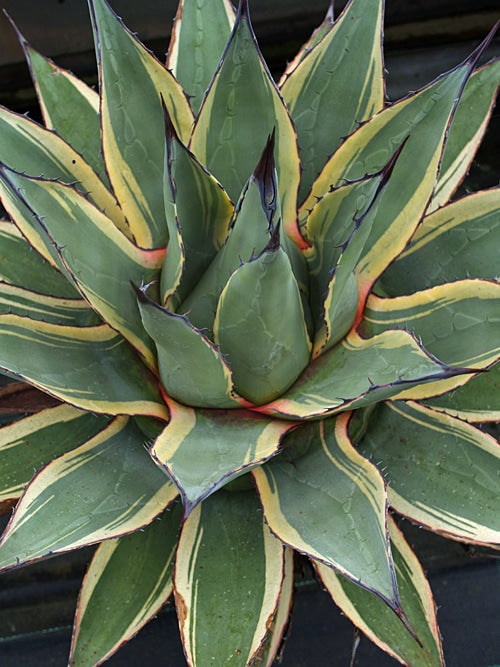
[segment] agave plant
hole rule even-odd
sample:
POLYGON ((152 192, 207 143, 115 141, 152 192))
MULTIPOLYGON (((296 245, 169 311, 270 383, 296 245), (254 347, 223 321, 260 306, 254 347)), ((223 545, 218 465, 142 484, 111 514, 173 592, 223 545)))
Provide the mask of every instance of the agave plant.
POLYGON ((46 126, 0 108, 0 195, 11 220, 0 225, 0 367, 5 373, 54 397, 53 404, 0 429, 0 496, 4 509, 16 506, 0 545, 0 567, 6 570, 86 545, 98 544, 82 586, 76 613, 70 665, 95 665, 105 660, 156 614, 173 592, 186 659, 191 666, 271 664, 291 613, 294 551, 306 555, 332 598, 365 634, 406 665, 440 665, 443 657, 432 596, 423 571, 392 517, 392 511, 451 539, 486 545, 499 544, 498 442, 471 423, 499 418, 500 286, 498 282, 499 189, 477 192, 448 203, 467 171, 487 124, 500 74, 499 61, 476 68, 484 43, 471 57, 418 92, 392 104, 385 103, 382 48, 382 0, 352 0, 335 21, 332 9, 276 85, 258 49, 245 0, 234 11, 229 0, 180 1, 165 67, 128 30, 104 0, 89 0, 99 69, 99 94, 34 50, 22 37, 46 126))

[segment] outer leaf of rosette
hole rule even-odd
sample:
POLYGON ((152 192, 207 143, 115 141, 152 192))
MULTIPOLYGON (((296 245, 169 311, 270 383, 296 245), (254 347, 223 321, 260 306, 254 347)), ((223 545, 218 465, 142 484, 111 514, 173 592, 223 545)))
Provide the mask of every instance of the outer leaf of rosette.
POLYGON ((305 454, 291 460, 279 456, 252 471, 268 525, 274 534, 285 543, 302 553, 306 554, 339 571, 368 590, 374 591, 394 609, 399 610, 398 597, 387 533, 387 496, 382 476, 375 466, 358 452, 349 439, 347 431, 348 415, 344 414, 337 418, 305 424, 286 436, 283 446, 285 454, 288 440, 293 448, 305 442, 310 445, 305 454))
POLYGON ((74 187, 56 182, 26 177, 4 168, 1 172, 1 177, 33 212, 31 217, 35 219, 53 243, 65 269, 77 287, 103 319, 117 330, 142 354, 149 365, 154 367, 154 358, 150 339, 144 332, 130 281, 149 283, 157 278, 163 259, 163 249, 149 251, 140 249, 112 224, 111 220, 98 209, 74 187))
MULTIPOLYGON (((498 324, 500 312, 500 284, 494 281, 476 280, 462 280, 418 292, 413 295, 384 299, 372 294, 368 300, 364 318, 359 326, 362 335, 372 336, 389 329, 405 329, 414 333, 430 353, 450 366, 479 370, 487 368, 500 360, 500 328, 498 324)), ((397 397, 420 399, 437 395, 456 388, 470 379, 471 375, 464 375, 406 391, 397 397)))
POLYGON ((230 0, 223 0, 215 2, 199 2, 195 0, 180 0, 172 32, 167 61, 167 66, 173 73, 189 96, 189 100, 193 111, 197 114, 206 90, 219 63, 223 52, 231 33, 235 18, 235 12, 230 0))
POLYGON ((109 185, 105 170, 101 148, 99 113, 99 94, 70 72, 58 66, 51 60, 45 57, 30 46, 18 31, 18 36, 28 62, 46 127, 53 130, 83 156, 104 184, 109 185))
POLYGON ((297 226, 297 193, 300 180, 300 168, 296 135, 288 111, 260 53, 250 21, 247 1, 241 0, 233 31, 217 71, 208 90, 194 127, 190 147, 197 157, 222 184, 233 201, 237 199, 260 157, 261 148, 272 131, 276 127, 276 165, 284 229, 300 246, 304 244, 297 226))
POLYGON ((259 405, 274 399, 291 386, 310 361, 311 347, 299 290, 288 257, 279 242, 279 226, 274 233, 268 245, 261 254, 236 270, 224 288, 219 301, 214 326, 214 338, 231 365, 236 389, 242 396, 259 405))
POLYGON ((181 402, 194 407, 219 408, 241 407, 241 401, 234 391, 230 367, 216 346, 198 329, 192 326, 188 319, 156 304, 143 292, 136 288, 138 303, 144 327, 155 343, 157 351, 159 372, 163 387, 168 395, 181 402))
POLYGON ((439 630, 436 617, 436 608, 430 587, 420 564, 391 517, 389 515, 389 529, 396 576, 403 611, 413 632, 409 632, 409 626, 402 623, 399 617, 375 595, 365 590, 334 570, 314 561, 314 566, 323 584, 344 614, 373 641, 382 649, 404 664, 414 667, 438 667, 444 664, 439 630))
POLYGON ((459 388, 436 397, 425 400, 425 404, 436 410, 442 411, 470 422, 500 422, 500 361, 489 368, 487 372, 480 372, 459 388))
POLYGON ((226 241, 191 293, 178 309, 179 312, 187 313, 192 324, 199 328, 212 329, 218 300, 222 291, 230 276, 241 264, 262 252, 269 242, 270 236, 278 219, 279 209, 273 158, 274 140, 271 134, 254 173, 247 182, 236 207, 226 241))
POLYGON ((325 163, 347 136, 359 126, 384 107, 384 86, 382 44, 383 1, 379 0, 351 0, 333 26, 328 15, 320 34, 324 34, 323 39, 313 39, 308 51, 302 55, 301 61, 282 79, 280 87, 297 131, 302 171, 299 200, 303 201, 325 163))
MULTIPOLYGON (((116 200, 92 169, 77 152, 55 133, 44 128, 26 117, 17 115, 6 109, 0 108, 0 132, 2 139, 0 146, 0 161, 16 172, 37 177, 42 174, 45 179, 56 179, 64 183, 73 184, 83 193, 87 193, 90 200, 130 239, 130 231, 116 200)), ((4 206, 12 219, 32 246, 52 265, 65 272, 64 268, 52 243, 27 206, 23 203, 5 180, 0 178, 0 194, 4 206)))
POLYGON ((95 326, 67 326, 38 321, 12 314, 1 314, 0 319, 0 370, 20 379, 65 402, 88 411, 109 414, 149 415, 168 420, 168 412, 159 394, 157 377, 144 365, 137 354, 120 334, 106 324, 95 326))
POLYGON ((300 209, 299 215, 301 220, 305 218, 318 197, 322 197, 333 185, 341 183, 343 179, 354 180, 382 169, 395 149, 407 139, 403 152, 396 165, 389 183, 382 196, 369 238, 363 262, 356 270, 360 292, 361 301, 365 300, 373 283, 406 246, 426 209, 434 187, 448 127, 460 96, 475 63, 492 37, 490 34, 487 39, 464 63, 415 94, 381 111, 350 135, 328 161, 313 185, 311 192, 300 209))
POLYGON ((334 24, 334 2, 331 0, 330 5, 323 21, 313 32, 310 38, 305 42, 292 60, 288 64, 279 82, 279 87, 282 88, 285 82, 292 73, 305 58, 308 54, 330 31, 334 24))
POLYGON ((79 299, 80 295, 73 283, 68 281, 66 277, 53 266, 43 259, 41 255, 35 251, 21 233, 15 224, 7 220, 1 220, 0 225, 0 280, 11 285, 16 285, 28 290, 54 297, 70 299, 79 299))
POLYGON ((16 286, 0 282, 0 314, 10 313, 49 323, 79 327, 95 326, 102 323, 101 319, 84 299, 64 299, 45 295, 16 286))
POLYGON ((181 635, 188 664, 192 667, 205 667, 209 665, 229 665, 240 667, 254 664, 276 614, 285 576, 285 551, 281 542, 273 536, 264 520, 258 500, 254 491, 228 493, 223 490, 214 494, 197 506, 184 523, 179 541, 174 572, 174 591, 181 635))
POLYGON ((132 534, 105 541, 97 549, 83 582, 77 608, 69 666, 80 667, 101 664, 130 639, 153 617, 157 614, 170 595, 173 587, 172 574, 181 516, 180 503, 172 503, 156 520, 132 534), (115 602, 113 613, 103 624, 103 610, 111 599, 115 602))
POLYGON ((434 211, 447 202, 468 172, 470 165, 486 131, 493 108, 499 85, 500 67, 500 60, 497 59, 474 72, 467 84, 458 106, 449 130, 441 165, 439 179, 433 194, 432 200, 428 208, 427 213, 434 211))
POLYGON ((387 482, 389 504, 399 513, 409 517, 412 521, 450 538, 471 543, 500 545, 500 515, 498 511, 500 446, 495 438, 464 422, 411 401, 390 401, 378 407, 359 446, 359 452, 379 462, 387 482))
POLYGON ((456 200, 425 217, 405 250, 384 272, 376 286, 375 291, 389 297, 413 294, 418 291, 444 283, 469 278, 480 278, 494 280, 499 272, 499 262, 498 249, 500 237, 500 188, 493 188, 471 194, 456 200))
POLYGON ((74 449, 95 435, 105 427, 110 418, 104 415, 97 415, 77 409, 65 404, 43 410, 2 427, 0 433, 0 508, 9 502, 20 497, 25 487, 33 476, 35 471, 46 465, 53 459, 74 449))
POLYGON ((166 114, 166 140, 164 184, 165 211, 169 233, 169 240, 161 280, 161 295, 162 303, 174 311, 193 289, 226 239, 229 225, 234 209, 226 193, 218 182, 198 161, 179 139, 167 111, 166 114))
POLYGON ((179 134, 185 141, 190 133, 193 120, 192 112, 184 92, 174 77, 126 28, 105 0, 88 0, 93 24, 100 78, 102 143, 105 165, 114 190, 138 244, 145 248, 155 248, 166 245, 167 235, 163 197, 161 187, 164 163, 164 123, 161 97, 165 103, 179 134))
POLYGON ((144 446, 144 437, 137 427, 126 417, 117 417, 96 435, 78 447, 55 459, 36 474, 24 493, 2 537, 0 548, 0 567, 7 569, 45 557, 137 531, 155 519, 177 497, 177 490, 171 481, 152 461, 144 446))

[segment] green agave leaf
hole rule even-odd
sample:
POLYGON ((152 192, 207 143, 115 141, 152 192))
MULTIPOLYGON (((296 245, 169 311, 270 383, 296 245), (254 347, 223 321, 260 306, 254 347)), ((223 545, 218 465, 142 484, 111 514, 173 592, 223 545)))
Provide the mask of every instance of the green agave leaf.
POLYGON ((279 243, 279 226, 268 246, 259 256, 237 269, 226 284, 218 303, 214 327, 214 339, 230 365, 236 391, 254 404, 263 404, 278 396, 292 384, 309 363, 311 348, 300 295, 288 257, 279 243))
POLYGON ((452 121, 446 143, 440 170, 440 175, 427 213, 432 212, 447 202, 468 172, 471 163, 485 133, 492 111, 499 84, 500 74, 500 60, 496 60, 474 72, 467 84, 452 121))
POLYGON ((45 261, 56 271, 60 272, 69 283, 74 287, 72 280, 48 235, 27 205, 19 198, 18 194, 10 182, 7 175, 10 171, 4 165, 0 164, 0 200, 3 206, 23 235, 27 238, 29 245, 36 250, 45 261))
POLYGON ((318 562, 313 563, 323 584, 342 610, 358 628, 380 647, 403 664, 415 667, 434 667, 444 664, 440 637, 436 616, 436 610, 431 590, 420 564, 393 520, 389 517, 389 529, 391 540, 391 548, 402 609, 416 637, 411 634, 407 628, 388 606, 376 596, 360 587, 345 577, 318 562))
POLYGON ((151 342, 143 327, 131 281, 137 284, 148 283, 157 279, 164 259, 164 250, 150 251, 142 250, 132 243, 113 225, 111 221, 74 188, 57 182, 29 178, 4 169, 4 176, 28 206, 32 209, 54 243, 65 267, 80 290, 103 319, 120 332, 143 356, 151 367, 155 362, 151 342))
MULTIPOLYGON (((363 336, 372 336, 388 329, 405 329, 417 335, 427 350, 448 365, 479 369, 489 367, 500 358, 500 283, 478 280, 464 280, 439 286, 408 296, 385 299, 372 295, 368 300, 360 330, 363 336)), ((464 383, 471 378, 464 376, 445 380, 434 384, 410 389, 403 394, 405 398, 422 398, 449 390, 464 383)))
POLYGON ((89 307, 87 302, 81 299, 64 299, 35 293, 16 286, 0 282, 0 313, 11 313, 51 323, 74 326, 89 326, 100 324, 101 320, 93 310, 89 307))
POLYGON ((256 409, 265 414, 269 414, 288 419, 304 419, 328 416, 354 408, 364 407, 399 394, 402 389, 454 376, 468 371, 449 368, 427 354, 410 334, 404 331, 393 330, 384 332, 367 340, 361 338, 353 331, 340 343, 313 361, 294 385, 278 399, 256 409))
POLYGON ((0 369, 21 378, 48 393, 77 407, 100 413, 117 414, 143 414, 168 419, 167 410, 158 393, 157 381, 122 337, 108 326, 78 327, 56 325, 10 314, 0 315, 0 369))
POLYGON ((500 362, 487 370, 487 371, 474 376, 465 384, 443 395, 426 399, 425 404, 432 408, 460 418, 467 421, 478 422, 500 422, 500 362))
POLYGON ((284 435, 295 423, 264 418, 245 410, 196 410, 168 400, 170 419, 169 423, 153 444, 151 453, 156 462, 164 469, 180 490, 186 517, 196 505, 225 484, 243 474, 276 454, 284 435))
POLYGON ((304 245, 296 225, 296 208, 297 192, 300 180, 299 162, 296 135, 286 108, 259 50, 250 21, 247 1, 241 0, 233 32, 222 59, 202 105, 193 130, 190 147, 197 157, 222 184, 232 200, 236 201, 259 160, 262 149, 271 133, 276 129, 276 165, 284 229, 299 245, 304 245))
POLYGON ((386 523, 386 495, 383 479, 378 470, 357 452, 348 438, 346 430, 348 414, 331 420, 325 420, 305 425, 288 435, 287 439, 310 442, 309 448, 303 456, 291 462, 277 458, 252 471, 264 510, 266 520, 274 534, 291 547, 337 569, 364 587, 375 592, 393 608, 399 608, 393 568, 389 550, 386 523))
POLYGON ((145 248, 163 247, 168 239, 162 191, 157 185, 163 180, 164 152, 164 122, 161 100, 165 103, 179 136, 185 140, 190 136, 193 117, 187 98, 175 78, 127 29, 104 0, 89 0, 99 65, 101 100, 101 116, 102 144, 106 168, 115 193, 130 224, 134 238, 138 245, 145 248))
POLYGON ((189 96, 189 100, 194 113, 198 113, 205 92, 220 61, 234 24, 235 16, 234 8, 229 0, 214 2, 199 2, 195 0, 180 0, 172 32, 167 61, 167 66, 173 73, 189 96))
POLYGON ((363 303, 359 303, 358 284, 364 282, 363 269, 366 254, 370 252, 370 247, 367 243, 378 208, 380 197, 385 188, 404 145, 402 145, 380 173, 339 188, 325 195, 316 205, 306 223, 307 236, 310 246, 304 253, 308 261, 310 272, 310 287, 313 315, 316 315, 316 333, 314 343, 313 358, 332 347, 345 335, 361 314, 363 303))
POLYGON ((137 296, 144 327, 154 341, 157 349, 159 371, 163 386, 167 394, 175 399, 192 406, 217 408, 238 407, 241 402, 234 390, 230 368, 216 346, 199 330, 193 327, 186 317, 179 315, 159 306, 142 292, 136 289, 137 296))
POLYGON ((68 405, 62 405, 44 410, 3 427, 0 430, 0 502, 19 497, 35 472, 53 459, 76 448, 103 429, 109 420, 106 416, 82 412, 68 405))
POLYGON ((174 500, 177 493, 174 485, 152 462, 144 447, 144 436, 127 418, 118 417, 97 435, 84 444, 54 460, 35 476, 21 498, 0 542, 0 568, 7 569, 51 555, 136 531, 149 523, 174 500))
POLYGON ((387 482, 389 503, 400 513, 425 526, 454 539, 477 543, 500 543, 500 519, 498 511, 499 484, 497 472, 500 455, 500 446, 492 437, 457 419, 413 402, 395 402, 382 405, 370 420, 367 432, 359 447, 361 452, 375 461, 383 471, 387 482))
POLYGON ((243 262, 247 262, 262 252, 269 243, 273 231, 279 220, 280 214, 273 158, 274 138, 271 134, 257 166, 247 182, 236 207, 225 242, 189 296, 179 308, 180 312, 188 313, 189 319, 195 327, 212 330, 217 306, 220 295, 230 276, 243 262))
POLYGON ((43 56, 30 46, 18 32, 32 76, 46 128, 53 130, 78 152, 91 167, 103 183, 109 187, 109 183, 105 169, 101 150, 99 112, 99 97, 97 93, 70 72, 57 66, 53 61, 43 56))
POLYGON ((310 38, 304 43, 295 56, 288 64, 279 82, 279 86, 281 89, 287 79, 302 61, 317 44, 322 40, 324 36, 328 34, 334 25, 334 3, 331 1, 323 22, 314 30, 310 38))
POLYGON ((234 208, 222 187, 202 166, 195 157, 179 140, 169 118, 167 117, 167 134, 165 176, 164 187, 166 214, 169 231, 169 238, 163 270, 161 276, 161 288, 162 302, 174 311, 193 289, 226 239, 230 222, 234 208))
POLYGON ((289 624, 292 607, 292 599, 294 587, 294 554, 293 550, 285 547, 284 552, 284 573, 282 586, 278 602, 277 610, 273 619, 270 624, 266 638, 259 651, 254 661, 255 664, 261 664, 270 667, 274 664, 275 659, 280 660, 279 654, 282 644, 283 638, 289 624))
POLYGON ((357 268, 361 304, 365 300, 373 283, 396 256, 401 253, 414 232, 426 208, 434 187, 445 137, 452 113, 460 96, 477 54, 473 54, 470 60, 450 72, 416 94, 401 101, 375 115, 348 138, 344 142, 327 163, 315 182, 299 213, 299 220, 305 220, 315 201, 344 180, 358 180, 368 173, 376 173, 382 169, 396 149, 404 144, 387 186, 381 196, 378 208, 366 246, 369 250, 364 256, 363 261, 357 268))
POLYGON ((181 634, 188 663, 193 666, 222 665, 248 665, 257 654, 275 614, 281 590, 284 573, 284 546, 272 535, 264 521, 257 497, 253 492, 228 492, 220 491, 196 507, 184 524, 178 546, 174 577, 174 590, 181 634))
POLYGON ((127 641, 133 637, 160 609, 170 596, 173 588, 172 574, 174 557, 180 525, 181 505, 176 503, 154 521, 135 533, 103 542, 98 548, 83 582, 77 609, 69 664, 73 667, 92 667, 106 660, 127 641))
POLYGON ((5 282, 22 287, 28 290, 60 298, 71 299, 80 298, 80 294, 64 275, 58 271, 40 256, 24 238, 14 224, 6 220, 0 220, 0 279, 5 282))
POLYGON ((347 136, 355 130, 361 122, 367 120, 384 107, 384 87, 382 45, 382 20, 383 2, 379 0, 352 0, 331 28, 326 27, 326 35, 320 40, 315 39, 315 44, 303 57, 298 65, 285 76, 280 88, 297 131, 302 173, 298 200, 303 201, 308 194, 314 181, 326 162, 347 136))
POLYGON ((383 273, 377 287, 385 296, 397 296, 413 293, 442 283, 469 278, 495 279, 499 271, 498 244, 493 241, 498 238, 500 227, 500 218, 498 213, 500 206, 500 189, 495 188, 472 194, 447 205, 424 218, 406 250, 383 273))
MULTIPOLYGON (((107 215, 123 233, 130 236, 130 230, 116 199, 80 154, 53 131, 44 128, 28 118, 14 113, 4 108, 0 108, 0 133, 2 140, 0 147, 0 162, 14 171, 36 177, 42 176, 47 179, 56 179, 69 184, 75 184, 82 193, 87 194, 97 207, 107 215)), ((23 219, 19 220, 12 216, 27 239, 32 242, 32 234, 36 238, 39 232, 36 224, 34 231, 30 231, 33 225, 23 219)), ((45 254, 36 244, 32 243, 42 255, 50 254, 50 248, 45 250, 45 254)), ((4 196, 4 187, 0 187, 0 195, 4 196)))
MULTIPOLYGON (((352 237, 359 229, 364 214, 368 212, 378 189, 380 178, 372 177, 342 186, 328 193, 317 202, 306 222, 304 230, 309 246, 304 252, 309 267, 311 307, 316 333, 333 322, 325 311, 325 303, 330 283, 343 251, 352 237)), ((315 349, 320 348, 319 341, 325 340, 325 333, 316 334, 315 349)), ((367 224, 363 229, 363 234, 366 235, 367 224)), ((356 309, 357 311, 357 289, 356 291, 356 309)))

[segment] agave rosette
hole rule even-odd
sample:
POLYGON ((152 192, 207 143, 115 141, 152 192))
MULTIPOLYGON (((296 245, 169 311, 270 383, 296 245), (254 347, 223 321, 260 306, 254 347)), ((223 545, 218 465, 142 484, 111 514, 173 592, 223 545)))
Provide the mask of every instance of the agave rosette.
POLYGON ((499 61, 475 69, 479 52, 417 93, 394 104, 385 104, 382 51, 382 1, 352 0, 334 22, 332 9, 276 86, 257 47, 245 0, 235 13, 229 2, 180 1, 166 68, 130 33, 104 0, 89 0, 99 67, 100 95, 41 55, 22 39, 47 127, 0 108, 0 196, 12 220, 0 225, 0 368, 55 398, 55 403, 0 429, 0 497, 5 507, 17 504, 0 544, 0 565, 5 570, 85 545, 99 544, 80 592, 70 664, 99 664, 139 630, 174 592, 185 656, 192 665, 272 663, 291 607, 294 550, 308 555, 333 599, 381 647, 408 665, 438 665, 443 658, 432 596, 420 566, 388 512, 388 506, 421 525, 458 541, 498 545, 498 442, 471 424, 498 419, 499 294, 497 253, 500 190, 494 188, 447 203, 465 175, 485 129, 498 85, 499 61), (104 601, 112 600, 112 613, 101 619, 104 601))

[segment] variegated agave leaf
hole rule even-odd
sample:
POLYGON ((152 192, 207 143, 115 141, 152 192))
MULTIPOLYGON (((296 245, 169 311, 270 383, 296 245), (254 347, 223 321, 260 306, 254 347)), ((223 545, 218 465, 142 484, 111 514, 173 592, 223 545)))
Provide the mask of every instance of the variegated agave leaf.
POLYGON ((444 661, 432 595, 420 565, 388 513, 389 509, 454 540, 498 546, 498 442, 471 423, 499 419, 500 287, 498 280, 499 189, 449 200, 465 175, 486 128, 499 80, 498 60, 474 69, 491 36, 466 60, 413 95, 386 105, 382 48, 383 0, 351 0, 335 21, 331 5, 325 19, 276 84, 257 45, 246 0, 234 11, 228 0, 179 0, 166 67, 139 42, 104 0, 88 0, 99 68, 98 93, 21 41, 33 76, 45 125, 0 108, 0 198, 11 220, 0 221, 0 370, 50 396, 28 415, 0 429, 0 508, 16 508, 0 542, 0 568, 6 570, 89 544, 99 544, 82 586, 76 614, 70 665, 99 665, 145 625, 173 594, 188 665, 273 663, 292 607, 294 551, 307 555, 335 602, 370 639, 404 664, 433 667, 444 661), (102 624, 103 599, 113 611, 102 624))

